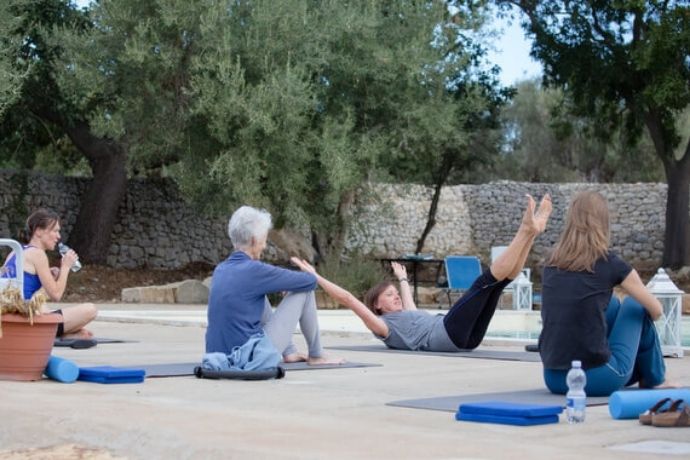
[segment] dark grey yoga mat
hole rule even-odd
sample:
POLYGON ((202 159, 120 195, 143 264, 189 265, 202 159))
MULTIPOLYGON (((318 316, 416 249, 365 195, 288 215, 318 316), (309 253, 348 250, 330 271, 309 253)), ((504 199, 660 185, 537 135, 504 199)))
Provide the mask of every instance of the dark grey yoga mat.
POLYGON ((134 343, 135 341, 119 339, 107 338, 99 337, 95 337, 91 339, 72 339, 56 338, 54 341, 54 346, 59 347, 69 347, 76 342, 80 340, 95 340, 97 344, 103 344, 126 343, 134 343))
MULTIPOLYGON (((143 365, 125 366, 130 368, 145 369, 147 378, 156 377, 165 377, 188 376, 194 375, 194 367, 201 365, 198 361, 188 363, 151 364, 143 365)), ((376 364, 353 362, 348 362, 340 364, 309 365, 303 361, 296 363, 283 363, 279 365, 287 371, 309 370, 332 369, 374 367, 382 366, 380 364, 376 364)))
MULTIPOLYGON (((528 390, 503 392, 460 395, 393 401, 385 404, 390 406, 443 411, 452 412, 456 412, 460 404, 473 402, 486 401, 498 401, 516 403, 554 405, 565 405, 565 396, 552 394, 547 389, 534 389, 528 390)), ((587 406, 599 406, 608 404, 608 397, 587 397, 587 406)))
POLYGON ((325 347, 333 350, 371 352, 382 352, 421 355, 441 356, 499 360, 533 362, 541 362, 540 355, 537 353, 522 351, 509 351, 491 350, 483 348, 472 350, 453 352, 442 352, 422 351, 400 350, 387 348, 385 345, 377 345, 358 345, 325 347))

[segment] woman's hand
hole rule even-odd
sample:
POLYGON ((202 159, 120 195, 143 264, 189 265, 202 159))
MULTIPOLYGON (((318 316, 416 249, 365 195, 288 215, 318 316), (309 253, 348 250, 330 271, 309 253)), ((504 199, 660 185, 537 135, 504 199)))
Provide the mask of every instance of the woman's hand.
POLYGON ((294 256, 290 259, 292 263, 303 271, 309 273, 316 274, 316 271, 314 267, 309 263, 305 260, 294 256))
POLYGON ((407 279, 407 274, 406 267, 403 265, 397 262, 391 262, 391 266, 395 276, 399 281, 403 279, 407 279))
POLYGON ((62 269, 68 270, 72 269, 71 268, 75 263, 78 259, 78 255, 77 254, 74 250, 70 249, 62 256, 61 265, 62 269))

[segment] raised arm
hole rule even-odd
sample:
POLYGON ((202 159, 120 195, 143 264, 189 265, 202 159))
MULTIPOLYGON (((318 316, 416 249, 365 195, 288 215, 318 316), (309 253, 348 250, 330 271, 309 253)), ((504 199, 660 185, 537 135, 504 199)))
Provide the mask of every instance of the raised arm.
POLYGON ((406 266, 396 262, 390 262, 395 276, 399 280, 401 298, 404 310, 417 310, 410 287, 409 281, 407 275, 406 266))
POLYGON ((663 308, 658 299, 653 296, 642 282, 637 272, 634 268, 623 281, 621 285, 627 292, 645 308, 653 320, 658 319, 663 313, 663 308))
POLYGON ((304 260, 296 257, 291 258, 292 263, 298 267, 303 271, 313 273, 317 278, 317 282, 324 291, 338 303, 352 310, 363 322, 368 329, 375 334, 381 337, 387 337, 389 333, 388 327, 384 321, 376 315, 352 294, 348 291, 332 282, 319 275, 311 264, 304 260))

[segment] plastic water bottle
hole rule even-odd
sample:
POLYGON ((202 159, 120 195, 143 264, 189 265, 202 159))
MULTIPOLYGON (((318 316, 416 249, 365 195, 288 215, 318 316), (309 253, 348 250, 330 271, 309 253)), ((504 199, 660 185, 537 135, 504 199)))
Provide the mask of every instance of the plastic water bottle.
POLYGON ((566 378, 568 389, 566 396, 567 403, 566 410, 568 423, 573 424, 581 423, 585 421, 586 395, 584 390, 586 383, 586 375, 581 366, 581 361, 574 360, 566 378))
MULTIPOLYGON (((60 242, 59 244, 58 242, 58 250, 61 255, 64 256, 70 249, 68 246, 60 242)), ((71 269, 72 272, 78 272, 82 267, 81 263, 77 260, 76 260, 70 269, 71 269)))

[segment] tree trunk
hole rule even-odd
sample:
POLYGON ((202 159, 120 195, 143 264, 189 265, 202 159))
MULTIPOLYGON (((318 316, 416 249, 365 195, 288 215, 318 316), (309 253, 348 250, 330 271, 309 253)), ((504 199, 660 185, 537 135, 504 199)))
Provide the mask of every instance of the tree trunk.
POLYGON ((122 144, 110 139, 97 138, 91 134, 88 123, 79 123, 66 128, 66 132, 76 147, 88 158, 93 174, 93 179, 82 196, 81 206, 77 220, 69 238, 69 245, 73 247, 84 262, 97 264, 106 264, 111 241, 113 227, 117 220, 119 207, 126 192, 127 185, 126 166, 126 151, 122 144))
POLYGON ((664 249, 662 266, 677 269, 683 266, 690 265, 690 220, 689 216, 690 210, 690 155, 686 153, 680 161, 672 160, 665 162, 665 167, 668 187, 667 192, 666 219, 664 239, 664 249))
POLYGON ((427 222, 423 231, 417 243, 415 251, 416 255, 422 252, 426 239, 436 223, 436 216, 441 192, 453 168, 453 157, 452 153, 447 152, 444 156, 442 163, 439 168, 436 183, 434 186, 434 194, 432 198, 427 218, 427 222))
POLYGON ((335 221, 335 225, 323 233, 312 230, 312 245, 318 260, 339 264, 344 251, 347 228, 352 220, 352 214, 356 193, 353 189, 342 193, 336 213, 334 217, 335 221))
POLYGON ((690 170, 690 140, 686 146, 684 154, 680 160, 675 159, 674 154, 667 141, 660 115, 656 111, 650 110, 645 113, 645 122, 657 154, 663 163, 667 180, 667 201, 665 215, 664 250, 662 261, 662 266, 674 269, 690 264, 690 170))
POLYGON ((434 187, 434 192, 428 214, 426 225, 417 243, 415 253, 418 254, 422 252, 426 239, 435 225, 436 221, 435 217, 436 217, 441 191, 445 181, 443 182, 438 182, 434 187))

